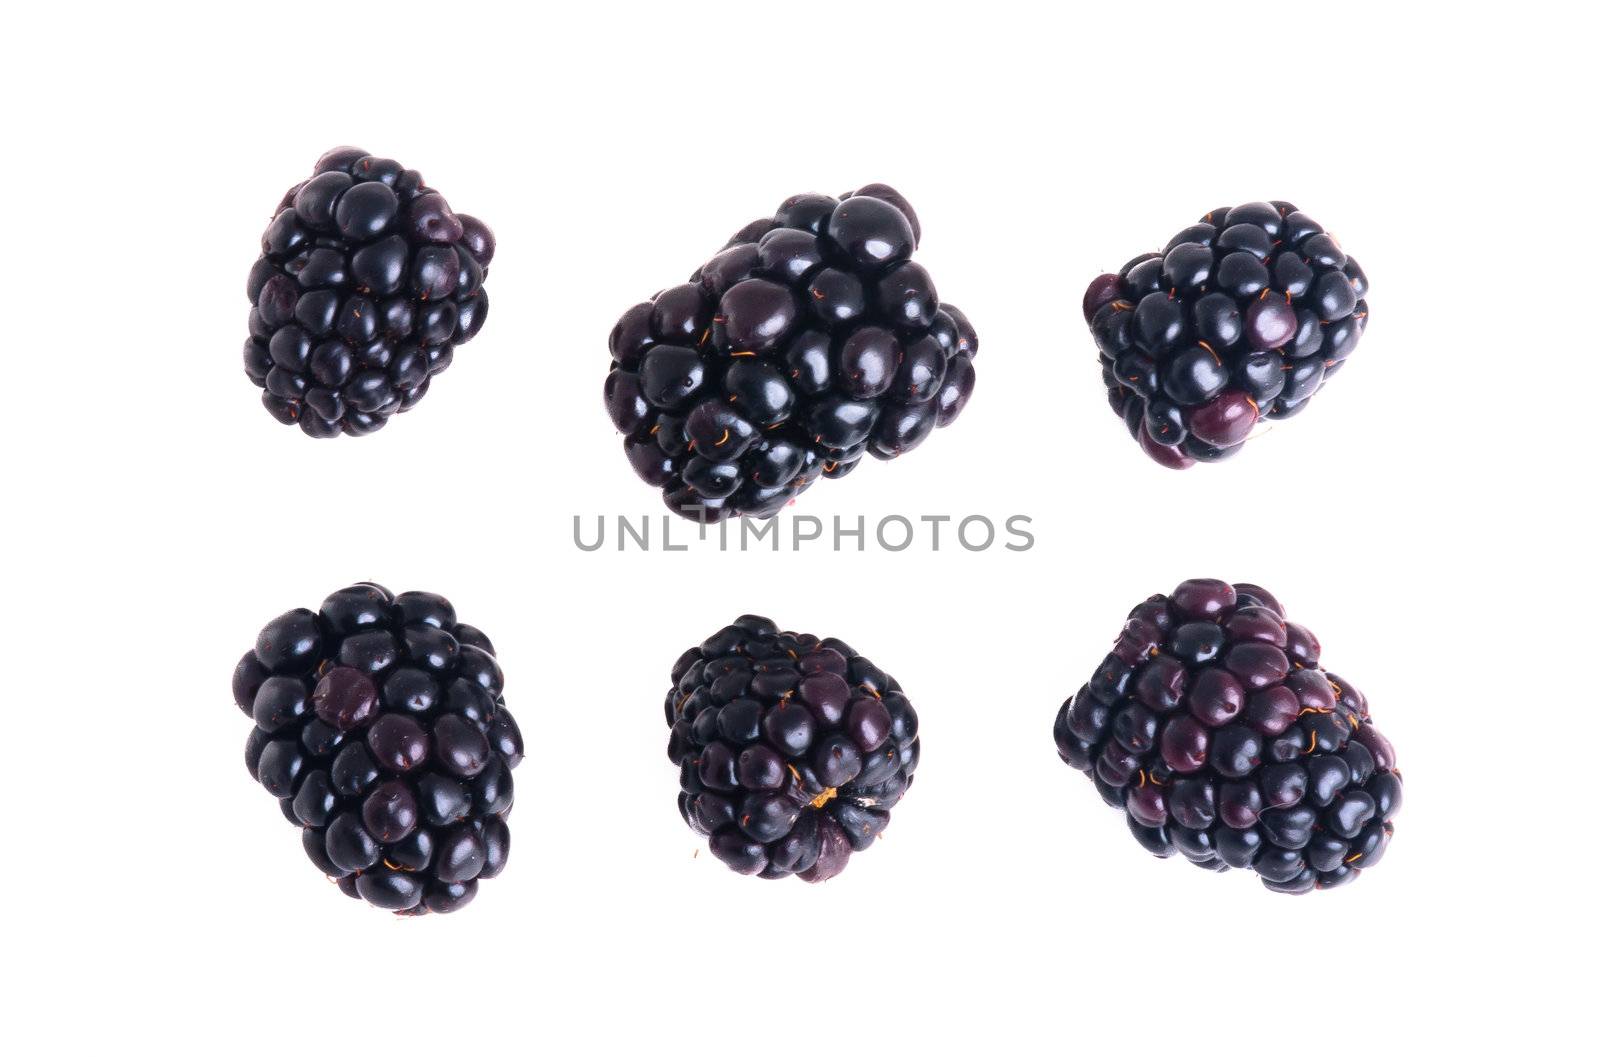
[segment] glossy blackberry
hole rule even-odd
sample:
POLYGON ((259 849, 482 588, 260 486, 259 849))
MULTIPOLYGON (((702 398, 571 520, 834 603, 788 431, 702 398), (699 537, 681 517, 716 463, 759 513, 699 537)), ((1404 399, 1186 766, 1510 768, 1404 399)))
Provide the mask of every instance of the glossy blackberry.
POLYGON ((868 848, 890 822, 890 811, 910 787, 920 756, 917 715, 897 682, 839 640, 781 631, 765 617, 745 616, 683 655, 674 667, 665 704, 669 759, 680 768, 679 810, 690 827, 708 838, 711 852, 735 871, 773 879, 794 874, 809 882, 821 882, 842 872, 851 854, 868 848))
POLYGON ((250 272, 247 290, 252 305, 244 354, 245 373, 264 391, 261 402, 274 417, 314 437, 369 434, 382 427, 392 415, 411 409, 427 392, 431 378, 450 366, 455 348, 475 336, 485 321, 489 301, 482 284, 496 245, 490 231, 480 220, 453 212, 443 197, 424 183, 419 173, 356 148, 339 147, 320 157, 310 178, 287 191, 262 238, 262 254, 250 272))
POLYGON ((646 482, 661 489, 669 508, 686 517, 712 522, 739 515, 769 518, 821 477, 841 477, 855 469, 866 453, 887 460, 906 453, 958 416, 972 393, 978 338, 962 312, 940 300, 928 272, 910 259, 921 232, 911 206, 894 189, 875 183, 841 199, 815 194, 794 195, 772 217, 749 224, 689 280, 625 311, 609 338, 613 362, 604 387, 605 402, 632 467, 646 482))
POLYGON ((1282 201, 1216 209, 1172 238, 1162 252, 1136 256, 1118 273, 1099 276, 1088 287, 1082 307, 1097 346, 1111 406, 1150 458, 1173 469, 1225 458, 1238 450, 1261 418, 1286 418, 1298 413, 1353 352, 1368 320, 1367 279, 1359 266, 1315 220, 1282 201))
POLYGON ((1392 746, 1371 722, 1366 699, 1349 682, 1321 668, 1319 640, 1305 627, 1288 621, 1274 596, 1254 585, 1199 579, 1182 582, 1170 596, 1157 594, 1133 608, 1111 652, 1057 715, 1054 734, 1059 754, 1068 764, 1089 774, 1104 800, 1124 811, 1137 842, 1159 857, 1179 853, 1205 869, 1252 868, 1270 890, 1295 893, 1343 885, 1382 859, 1403 794, 1392 746))
POLYGON ((280 801, 284 815, 301 828, 305 854, 348 895, 403 914, 454 911, 474 898, 479 881, 496 876, 507 863, 513 770, 523 757, 523 740, 503 697, 503 677, 489 640, 473 626, 458 622, 450 602, 437 595, 412 591, 396 596, 376 584, 360 583, 331 594, 317 611, 294 609, 269 623, 237 665, 233 679, 234 701, 256 722, 245 746, 249 773, 280 801))

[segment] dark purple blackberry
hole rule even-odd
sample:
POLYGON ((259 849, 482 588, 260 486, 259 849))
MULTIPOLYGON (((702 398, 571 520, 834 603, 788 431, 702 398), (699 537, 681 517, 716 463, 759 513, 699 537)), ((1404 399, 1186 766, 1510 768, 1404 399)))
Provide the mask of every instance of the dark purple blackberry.
POLYGON ((897 682, 839 640, 781 631, 765 617, 745 616, 683 655, 674 667, 664 707, 670 730, 668 757, 680 770, 679 810, 690 827, 708 838, 711 852, 736 872, 774 878, 795 874, 809 882, 825 881, 843 870, 851 854, 868 848, 889 823, 891 810, 911 785, 920 755, 917 715, 897 682))
POLYGON ((1320 225, 1285 201, 1216 209, 1171 239, 1163 252, 1136 256, 1117 274, 1101 275, 1090 284, 1082 306, 1098 349, 1111 405, 1149 456, 1164 466, 1182 469, 1198 461, 1215 461, 1236 453, 1260 418, 1287 418, 1299 412, 1353 351, 1368 322, 1367 279, 1359 266, 1320 225))
POLYGON ((1387 847, 1403 794, 1393 748, 1371 722, 1366 699, 1352 684, 1321 668, 1319 640, 1304 627, 1286 621, 1277 599, 1260 587, 1199 578, 1182 582, 1170 596, 1156 594, 1132 610, 1111 652, 1057 715, 1053 736, 1065 762, 1088 773, 1106 802, 1125 811, 1135 839, 1162 858, 1176 851, 1205 869, 1252 868, 1270 890, 1295 893, 1342 885, 1379 861, 1387 847))
POLYGON ((356 148, 340 147, 321 156, 310 178, 287 191, 262 239, 262 255, 251 270, 246 291, 252 303, 244 355, 245 372, 263 392, 262 403, 279 422, 298 425, 309 436, 363 435, 381 428, 393 414, 409 410, 426 394, 431 378, 450 365, 455 348, 477 334, 486 317, 489 298, 481 286, 496 245, 490 231, 480 220, 453 212, 442 196, 425 185, 419 173, 356 148))
POLYGON ((246 743, 246 763, 251 775, 280 800, 284 816, 303 829, 303 850, 349 896, 404 914, 454 911, 474 898, 479 882, 502 871, 509 851, 508 815, 514 798, 511 771, 524 755, 521 734, 503 699, 503 677, 488 639, 477 629, 458 621, 448 600, 422 591, 394 595, 378 585, 362 582, 329 595, 317 612, 295 609, 270 622, 234 669, 234 700, 256 723, 246 743))
POLYGON ((910 260, 921 230, 909 203, 887 185, 874 184, 839 199, 819 194, 796 195, 782 204, 775 217, 747 225, 689 280, 625 311, 609 338, 613 362, 604 389, 605 403, 635 472, 662 492, 670 509, 697 520, 716 521, 739 515, 769 518, 820 477, 843 477, 868 453, 885 460, 904 454, 958 416, 972 392, 977 336, 961 311, 939 300, 928 272, 910 260))

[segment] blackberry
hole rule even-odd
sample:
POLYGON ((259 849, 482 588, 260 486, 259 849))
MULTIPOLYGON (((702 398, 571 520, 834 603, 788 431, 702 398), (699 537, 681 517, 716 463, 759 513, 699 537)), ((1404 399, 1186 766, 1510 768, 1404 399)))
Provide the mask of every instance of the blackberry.
POLYGON ((1388 844, 1403 790, 1392 747, 1370 720, 1366 698, 1347 681, 1321 668, 1319 640, 1304 627, 1287 621, 1273 595, 1253 585, 1198 579, 1182 582, 1170 596, 1157 594, 1133 608, 1110 654, 1056 716, 1054 735, 1059 754, 1071 766, 1088 773, 1106 802, 1125 811, 1132 834, 1146 849, 1163 858, 1176 852, 1207 870, 1253 869, 1270 890, 1295 893, 1345 884, 1380 860, 1388 844))
POLYGON ((295 608, 267 624, 234 671, 234 700, 256 723, 245 744, 249 774, 278 799, 285 817, 301 827, 304 852, 346 894, 403 914, 454 911, 474 898, 479 881, 501 873, 510 847, 507 819, 514 798, 511 772, 523 757, 522 737, 503 699, 503 677, 490 642, 478 629, 458 621, 450 602, 434 593, 408 592, 397 596, 375 584, 363 582, 330 594, 317 612, 295 608))
POLYGON ((708 523, 739 515, 769 518, 821 477, 839 478, 853 471, 867 452, 885 461, 906 453, 958 416, 972 393, 978 338, 963 313, 939 299, 929 274, 910 257, 920 238, 920 224, 906 199, 884 184, 872 184, 839 199, 820 194, 799 194, 782 203, 774 217, 748 224, 688 280, 626 310, 610 335, 611 366, 603 396, 630 463, 644 481, 661 489, 670 510, 708 523))
POLYGON ((866 849, 888 825, 891 810, 910 786, 920 755, 917 715, 896 681, 839 640, 781 631, 766 618, 746 615, 687 652, 675 664, 665 704, 669 759, 680 768, 679 810, 689 827, 708 838, 711 852, 736 872, 770 878, 797 875, 809 882, 821 882, 842 872, 851 854, 866 849))
POLYGON ((1100 276, 1089 285, 1082 305, 1097 347, 1111 406, 1152 460, 1172 468, 1185 468, 1197 461, 1216 461, 1236 453, 1260 418, 1282 419, 1297 414, 1352 353, 1366 327, 1368 282, 1361 268, 1318 223, 1285 201, 1216 209, 1172 238, 1162 252, 1133 257, 1119 273, 1100 276))
POLYGON ((479 219, 453 212, 443 197, 426 185, 418 172, 350 146, 326 152, 316 163, 312 177, 287 191, 262 238, 262 253, 251 270, 246 290, 252 304, 244 353, 245 372, 263 392, 262 403, 275 418, 314 437, 359 436, 379 430, 393 414, 411 409, 426 394, 431 378, 450 366, 455 348, 475 336, 485 321, 489 300, 481 285, 496 247, 491 232, 479 219))

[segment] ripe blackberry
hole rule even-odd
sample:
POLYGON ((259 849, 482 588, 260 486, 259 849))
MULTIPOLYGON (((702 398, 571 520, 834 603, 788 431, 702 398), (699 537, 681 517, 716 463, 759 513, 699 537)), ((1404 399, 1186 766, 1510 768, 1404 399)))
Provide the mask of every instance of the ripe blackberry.
POLYGON ((1201 579, 1184 581, 1170 596, 1157 594, 1133 608, 1111 652, 1057 715, 1054 734, 1059 753, 1070 766, 1088 772, 1106 802, 1125 811, 1135 839, 1162 858, 1177 852, 1206 869, 1249 868, 1272 890, 1297 893, 1344 884, 1378 862, 1387 847, 1403 792, 1392 746, 1371 722, 1365 697, 1346 681, 1321 668, 1319 642, 1307 628, 1286 621, 1277 599, 1257 586, 1201 579))
POLYGON ((360 583, 331 594, 317 611, 295 609, 268 623, 234 670, 234 701, 255 721, 244 753, 250 774, 280 801, 284 816, 302 828, 305 854, 348 895, 400 913, 450 912, 472 900, 479 881, 499 874, 508 857, 513 768, 523 759, 522 737, 503 699, 503 677, 488 639, 473 626, 458 622, 448 600, 422 591, 394 595, 376 584, 360 583))
POLYGON ((661 489, 669 508, 684 516, 712 522, 739 515, 769 518, 820 477, 840 478, 855 469, 865 453, 889 460, 909 451, 960 414, 972 391, 978 338, 963 313, 939 299, 929 274, 909 259, 921 236, 917 217, 905 199, 886 185, 874 184, 839 199, 814 193, 785 200, 774 217, 749 224, 686 282, 626 310, 610 335, 613 362, 604 387, 605 402, 631 465, 646 482, 661 489))
POLYGON ((393 414, 411 409, 426 394, 431 378, 450 365, 455 348, 479 333, 489 304, 482 283, 496 246, 491 232, 480 220, 453 212, 442 196, 424 184, 420 173, 356 148, 339 147, 321 156, 310 178, 287 191, 262 238, 262 254, 251 270, 246 291, 252 303, 244 355, 245 372, 263 392, 263 406, 283 424, 297 423, 308 436, 364 435, 380 429, 393 414))
POLYGON ((1367 279, 1359 266, 1318 223, 1281 200, 1214 210, 1170 239, 1164 251, 1134 257, 1119 273, 1100 276, 1089 285, 1082 305, 1098 350, 1111 405, 1151 459, 1174 469, 1235 454, 1261 417, 1280 419, 1297 414, 1353 351, 1367 324, 1367 279))
POLYGON ((865 850, 888 825, 891 810, 910 786, 920 756, 916 714, 897 682, 839 640, 781 631, 765 617, 745 616, 686 653, 675 664, 665 704, 669 759, 680 768, 679 810, 691 829, 709 838, 710 851, 736 872, 776 878, 794 874, 809 882, 825 881, 843 870, 852 852, 865 850))

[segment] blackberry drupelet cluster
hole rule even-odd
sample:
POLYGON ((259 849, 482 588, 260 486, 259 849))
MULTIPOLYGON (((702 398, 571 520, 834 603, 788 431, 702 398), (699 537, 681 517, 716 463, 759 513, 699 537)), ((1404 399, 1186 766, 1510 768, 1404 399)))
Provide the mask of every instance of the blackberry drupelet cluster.
POLYGON ((977 336, 961 311, 940 301, 928 272, 909 259, 921 236, 917 217, 905 199, 887 185, 873 184, 840 199, 818 194, 796 195, 783 203, 774 217, 749 224, 689 280, 625 311, 609 338, 613 363, 604 388, 605 402, 635 472, 662 492, 670 510, 708 523, 735 516, 770 517, 821 477, 840 478, 854 470, 866 453, 889 460, 909 451, 958 416, 972 393, 977 336))
POLYGON ((286 193, 262 239, 262 255, 251 270, 247 290, 252 306, 244 352, 245 373, 264 391, 261 402, 274 417, 316 438, 368 434, 382 427, 392 415, 411 409, 426 394, 431 378, 450 365, 455 348, 479 333, 489 304, 482 283, 494 251, 494 236, 480 220, 453 212, 443 196, 425 185, 420 173, 353 147, 327 152, 316 164, 313 176, 286 193))
POLYGON ((1391 820, 1401 804, 1402 786, 1391 745, 1371 722, 1366 699, 1350 683, 1320 668, 1319 642, 1305 627, 1285 621, 1280 603, 1258 586, 1189 579, 1168 596, 1157 594, 1133 609, 1113 649, 1085 686, 1062 706, 1054 725, 1058 752, 1070 766, 1088 772, 1106 802, 1125 811, 1133 834, 1146 849, 1164 858, 1175 851, 1206 869, 1252 868, 1270 890, 1297 893, 1344 884, 1381 859, 1393 831, 1391 820))
POLYGON ((708 838, 711 852, 735 871, 773 879, 794 874, 809 882, 821 882, 842 872, 851 854, 869 847, 888 824, 891 810, 910 786, 920 756, 916 714, 897 682, 839 640, 781 631, 765 617, 745 616, 683 655, 674 667, 664 710, 670 728, 668 756, 680 769, 679 810, 690 827, 708 838))
POLYGON ((236 667, 232 683, 236 703, 256 722, 245 747, 249 774, 280 801, 285 817, 303 828, 303 850, 346 894, 403 914, 452 911, 472 900, 479 882, 502 871, 510 846, 506 819, 514 799, 511 771, 524 755, 521 734, 503 700, 503 676, 489 640, 474 627, 458 622, 450 602, 435 594, 411 591, 396 596, 376 584, 361 583, 331 594, 317 612, 297 608, 270 622, 236 667))
POLYGON ((1163 252, 1136 256, 1117 274, 1101 275, 1087 288, 1083 307, 1098 349, 1111 405, 1151 459, 1174 469, 1235 454, 1261 417, 1280 419, 1296 415, 1353 351, 1367 323, 1367 279, 1359 266, 1319 224, 1287 202, 1258 202, 1213 211, 1172 238, 1163 252))

